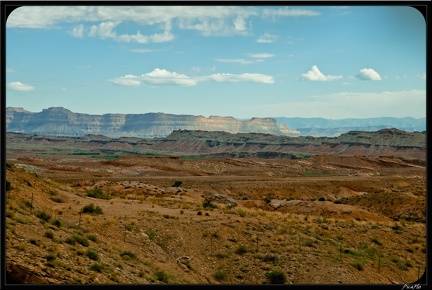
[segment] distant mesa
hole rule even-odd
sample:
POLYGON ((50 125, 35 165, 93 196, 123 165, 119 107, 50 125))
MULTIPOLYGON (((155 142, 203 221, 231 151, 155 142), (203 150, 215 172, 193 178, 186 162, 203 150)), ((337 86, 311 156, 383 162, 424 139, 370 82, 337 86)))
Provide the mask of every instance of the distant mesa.
POLYGON ((174 131, 179 129, 188 130, 222 131, 234 134, 239 133, 266 133, 281 136, 298 136, 299 132, 295 130, 288 130, 288 128, 278 126, 274 118, 253 118, 249 120, 240 120, 230 117, 211 116, 207 118, 203 116, 166 114, 162 113, 126 114, 113 114, 95 115, 76 113, 62 107, 51 107, 36 113, 27 111, 22 108, 17 108, 9 107, 6 111, 6 131, 13 132, 31 134, 66 136, 105 135, 112 138, 121 137, 138 137, 145 138, 166 137, 174 131))
POLYGON ((79 113, 75 113, 63 107, 51 107, 38 112, 30 112, 21 107, 7 107, 6 112, 6 132, 47 135, 66 136, 104 135, 111 138, 126 137, 153 138, 160 138, 168 136, 175 130, 221 131, 233 134, 242 133, 259 133, 293 137, 302 136, 325 137, 336 137, 351 131, 375 131, 392 128, 409 132, 426 131, 426 118, 392 118, 388 117, 357 119, 352 118, 336 120, 320 118, 290 118, 286 117, 264 118, 254 117, 248 120, 242 120, 229 116, 225 117, 213 115, 207 118, 201 115, 181 115, 161 113, 125 114, 111 114, 95 115, 79 113))

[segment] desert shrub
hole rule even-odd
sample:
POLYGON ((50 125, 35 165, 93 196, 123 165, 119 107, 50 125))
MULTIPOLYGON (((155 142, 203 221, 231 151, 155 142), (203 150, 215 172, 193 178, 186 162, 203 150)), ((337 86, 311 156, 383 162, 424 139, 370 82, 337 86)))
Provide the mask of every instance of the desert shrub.
POLYGON ((89 249, 87 252, 87 257, 93 260, 98 261, 99 259, 99 255, 95 252, 93 250, 89 249))
POLYGON ((136 259, 136 254, 132 252, 128 251, 122 251, 124 252, 120 253, 120 256, 125 259, 136 259))
POLYGON ((375 238, 372 238, 371 241, 380 246, 384 245, 381 243, 383 242, 381 242, 375 238))
POLYGON ((126 224, 125 227, 128 231, 133 231, 134 227, 134 226, 130 224, 126 224))
POLYGON ((265 274, 271 284, 283 284, 285 283, 287 279, 286 275, 283 271, 277 270, 272 270, 274 271, 266 272, 266 274, 265 274))
POLYGON ((173 187, 178 187, 182 185, 182 181, 175 181, 172 186, 173 187))
POLYGON ((235 251, 236 254, 241 255, 245 254, 248 251, 246 246, 242 245, 239 245, 237 249, 235 251))
POLYGON ((212 201, 206 200, 205 200, 202 205, 204 209, 205 208, 216 208, 218 207, 211 202, 212 201))
POLYGON ((42 220, 47 222, 51 219, 51 215, 43 211, 38 211, 36 214, 36 216, 42 220))
POLYGON ((50 262, 55 260, 56 258, 56 256, 52 254, 47 254, 49 255, 44 256, 45 259, 50 262))
POLYGON ((91 264, 90 269, 97 272, 102 272, 104 268, 105 267, 101 264, 96 264, 98 263, 92 265, 91 264))
POLYGON ((98 241, 96 236, 94 235, 88 235, 87 237, 89 240, 97 243, 98 241))
POLYGON ((270 203, 271 202, 271 198, 267 196, 268 197, 266 197, 263 199, 265 203, 270 203))
POLYGON ((153 231, 150 231, 148 235, 150 240, 154 240, 156 237, 156 232, 152 230, 153 231))
POLYGON ((73 245, 76 243, 78 243, 82 245, 83 246, 87 247, 89 244, 88 240, 84 237, 77 235, 73 235, 65 240, 66 243, 73 245))
POLYGON ((317 200, 320 201, 326 201, 326 198, 325 197, 321 197, 317 200))
POLYGON ((104 192, 103 191, 102 189, 96 188, 97 189, 93 189, 87 190, 87 196, 90 197, 101 199, 105 199, 108 200, 112 198, 112 197, 104 192))
POLYGON ((352 263, 352 266, 358 270, 361 271, 364 269, 364 263, 359 261, 355 261, 357 262, 352 263))
POLYGON ((42 245, 42 242, 40 240, 30 239, 29 241, 30 243, 35 245, 38 246, 42 245))
POLYGON ((159 281, 166 283, 168 283, 169 279, 168 275, 163 271, 158 271, 154 274, 156 275, 156 279, 159 281))
POLYGON ((52 239, 54 238, 54 233, 51 231, 46 231, 44 234, 45 237, 52 239))
POLYGON ((220 281, 224 280, 227 276, 227 272, 222 270, 217 270, 213 275, 213 276, 216 280, 220 281))
POLYGON ((98 214, 102 214, 103 212, 101 207, 97 206, 95 207, 93 203, 87 205, 82 208, 82 213, 98 214))
POLYGON ((9 210, 6 210, 6 217, 11 218, 13 218, 15 216, 15 212, 11 210, 7 209, 9 210))
POLYGON ((62 225, 62 222, 60 220, 56 219, 53 221, 52 220, 52 224, 58 227, 59 229, 62 225))

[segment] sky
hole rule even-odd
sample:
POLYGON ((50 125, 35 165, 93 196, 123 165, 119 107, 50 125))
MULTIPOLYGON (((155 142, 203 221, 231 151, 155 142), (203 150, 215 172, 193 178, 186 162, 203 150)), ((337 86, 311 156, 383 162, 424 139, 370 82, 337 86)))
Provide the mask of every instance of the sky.
POLYGON ((239 119, 258 117, 320 117, 332 119, 386 117, 426 117, 426 25, 423 15, 411 7, 397 6, 130 6, 23 6, 13 11, 6 21, 6 107, 22 107, 29 111, 38 112, 50 107, 64 107, 74 112, 99 115, 108 113, 139 114, 153 112, 209 116, 232 116, 239 119))

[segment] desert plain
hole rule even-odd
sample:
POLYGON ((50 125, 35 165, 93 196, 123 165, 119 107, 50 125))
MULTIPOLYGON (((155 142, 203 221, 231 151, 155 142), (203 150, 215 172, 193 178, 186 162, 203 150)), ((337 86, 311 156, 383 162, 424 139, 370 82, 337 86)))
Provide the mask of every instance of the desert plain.
POLYGON ((49 142, 28 143, 9 140, 6 153, 6 257, 7 283, 52 284, 327 284, 413 284, 424 274, 426 262, 426 159, 387 155, 360 155, 315 154, 298 158, 216 157, 153 151, 149 154, 128 153, 120 147, 111 151, 53 144, 49 142))

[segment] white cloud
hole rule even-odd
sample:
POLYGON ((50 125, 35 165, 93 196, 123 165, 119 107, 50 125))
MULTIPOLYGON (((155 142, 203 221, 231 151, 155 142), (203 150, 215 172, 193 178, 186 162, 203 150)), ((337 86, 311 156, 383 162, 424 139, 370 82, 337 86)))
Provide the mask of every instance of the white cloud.
POLYGON ((275 56, 274 54, 264 53, 257 53, 253 54, 248 54, 250 57, 255 58, 270 58, 275 56))
POLYGON ((359 74, 356 75, 356 79, 357 78, 361 80, 381 80, 381 76, 373 69, 369 68, 363 68, 365 69, 361 69, 359 74))
POLYGON ((136 76, 132 75, 126 75, 124 76, 110 80, 112 82, 117 85, 126 86, 140 86, 141 84, 140 78, 136 76))
POLYGON ((362 92, 342 92, 318 96, 303 97, 301 101, 296 101, 285 103, 269 104, 259 109, 267 111, 271 115, 281 115, 293 117, 321 117, 334 119, 351 118, 393 117, 410 117, 420 118, 426 116, 426 90, 407 90, 405 91, 395 91, 373 92, 366 93, 362 92))
POLYGON ((257 39, 256 42, 261 43, 271 43, 277 40, 278 36, 276 35, 271 34, 267 33, 265 33, 257 39))
POLYGON ((273 17, 273 18, 277 16, 316 16, 320 15, 320 13, 312 10, 300 9, 290 9, 287 7, 283 8, 275 9, 264 9, 262 15, 265 17, 273 17))
POLYGON ((11 68, 6 68, 6 73, 16 72, 15 71, 15 70, 11 68))
POLYGON ((191 29, 199 31, 203 36, 219 36, 248 35, 251 28, 249 17, 258 15, 257 8, 252 7, 218 6, 140 6, 62 6, 25 6, 14 10, 8 19, 7 28, 42 28, 46 29, 53 28, 63 23, 77 23, 92 22, 91 26, 76 25, 69 34, 82 39, 85 35, 124 42, 132 42, 143 43, 172 41, 175 37, 171 32, 173 22, 181 29, 191 29), (149 35, 143 35, 138 31, 132 34, 125 34, 117 35, 113 28, 122 22, 131 20, 140 25, 157 25, 162 32, 149 35))
POLYGON ((152 72, 145 74, 141 75, 141 80, 146 83, 153 85, 174 85, 189 86, 195 86, 198 81, 183 74, 179 74, 175 72, 171 72, 164 69, 155 68, 152 72))
POLYGON ((16 81, 18 82, 11 82, 8 84, 8 88, 12 90, 21 91, 30 91, 34 89, 34 86, 29 85, 16 81))
POLYGON ((426 80, 426 73, 423 73, 421 77, 423 80, 426 80))
POLYGON ((313 66, 312 66, 311 70, 306 73, 307 74, 302 74, 302 77, 299 79, 301 80, 314 81, 328 81, 340 79, 343 77, 341 76, 325 75, 321 73, 316 65, 315 65, 313 66))
MULTIPOLYGON (((117 85, 126 86, 139 86, 144 83, 151 85, 161 85, 159 86, 168 85, 191 86, 197 85, 196 84, 201 81, 210 81, 222 83, 223 82, 232 83, 249 82, 269 84, 274 84, 274 78, 269 75, 254 73, 233 74, 227 73, 221 73, 204 76, 190 77, 186 75, 173 72, 164 69, 156 68, 154 70, 141 76, 127 75, 109 80, 110 81, 117 85)), ((194 71, 199 72, 200 68, 192 68, 194 71)))
POLYGON ((71 33, 72 35, 73 36, 77 38, 83 38, 84 34, 84 25, 80 24, 80 25, 74 27, 71 33))
POLYGON ((252 82, 270 84, 274 84, 274 79, 272 76, 268 75, 253 73, 234 74, 226 73, 220 73, 216 74, 213 74, 209 76, 207 76, 202 79, 207 80, 208 80, 216 82, 226 82, 230 83, 247 82, 252 82))
POLYGON ((251 60, 243 59, 225 59, 221 58, 223 59, 216 59, 216 61, 226 63, 231 63, 248 64, 257 63, 263 61, 262 59, 255 59, 251 60))

